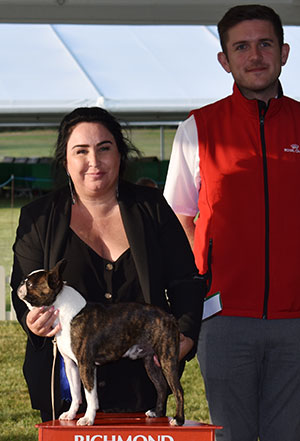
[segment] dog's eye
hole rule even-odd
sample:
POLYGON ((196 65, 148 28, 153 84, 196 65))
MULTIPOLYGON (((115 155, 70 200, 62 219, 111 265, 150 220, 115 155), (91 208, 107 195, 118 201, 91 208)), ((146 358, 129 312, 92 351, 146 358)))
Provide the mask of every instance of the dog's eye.
POLYGON ((27 288, 32 288, 33 285, 32 282, 28 281, 26 283, 27 288))

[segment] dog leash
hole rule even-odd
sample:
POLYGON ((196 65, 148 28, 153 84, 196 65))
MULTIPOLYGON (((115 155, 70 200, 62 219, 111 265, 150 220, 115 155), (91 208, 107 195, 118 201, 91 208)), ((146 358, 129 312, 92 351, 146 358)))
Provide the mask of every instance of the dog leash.
POLYGON ((55 336, 52 341, 53 345, 53 361, 52 365, 51 382, 51 395, 52 413, 52 419, 55 420, 55 409, 54 390, 54 386, 55 368, 55 364, 57 356, 57 341, 55 336))

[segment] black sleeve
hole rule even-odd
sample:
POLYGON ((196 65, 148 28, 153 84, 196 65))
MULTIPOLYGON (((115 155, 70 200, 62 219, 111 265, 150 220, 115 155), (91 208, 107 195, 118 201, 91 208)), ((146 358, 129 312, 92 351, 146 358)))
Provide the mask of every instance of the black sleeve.
POLYGON ((168 299, 170 303, 171 311, 178 320, 180 331, 186 336, 192 338, 195 343, 194 348, 189 358, 193 356, 196 350, 201 325, 203 308, 203 303, 206 292, 206 282, 204 278, 200 276, 196 267, 192 250, 184 231, 177 217, 163 197, 159 205, 160 229, 160 241, 163 254, 163 259, 165 263, 165 272, 168 299))
POLYGON ((43 248, 35 223, 26 207, 21 209, 19 224, 17 230, 15 242, 13 246, 14 257, 11 281, 12 295, 12 301, 18 320, 27 334, 34 347, 41 348, 45 342, 45 338, 34 335, 28 328, 26 324, 26 318, 29 311, 26 305, 17 295, 17 290, 24 277, 34 270, 43 268, 43 248))

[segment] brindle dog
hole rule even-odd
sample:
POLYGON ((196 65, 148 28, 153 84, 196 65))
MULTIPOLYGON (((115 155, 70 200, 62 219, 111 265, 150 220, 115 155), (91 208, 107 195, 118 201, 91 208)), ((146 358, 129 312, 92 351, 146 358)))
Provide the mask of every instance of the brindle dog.
POLYGON ((184 413, 183 392, 179 378, 179 331, 175 318, 159 308, 152 305, 146 305, 135 303, 118 303, 107 307, 100 304, 90 304, 74 289, 63 283, 62 274, 67 261, 63 258, 51 271, 39 270, 32 273, 22 282, 18 290, 18 295, 27 304, 29 308, 54 305, 59 311, 59 320, 61 324, 61 331, 56 335, 58 348, 65 361, 66 372, 70 385, 72 400, 70 409, 59 417, 63 420, 71 420, 75 418, 81 401, 81 380, 83 384, 87 403, 86 414, 78 420, 77 425, 93 425, 98 403, 96 383, 96 365, 103 365, 127 356, 133 359, 142 358, 147 372, 157 391, 157 401, 155 411, 149 411, 145 414, 150 417, 159 417, 164 416, 168 385, 175 397, 176 403, 176 416, 169 422, 173 425, 184 425, 184 413), (154 354, 159 359, 160 368, 154 361, 154 354))

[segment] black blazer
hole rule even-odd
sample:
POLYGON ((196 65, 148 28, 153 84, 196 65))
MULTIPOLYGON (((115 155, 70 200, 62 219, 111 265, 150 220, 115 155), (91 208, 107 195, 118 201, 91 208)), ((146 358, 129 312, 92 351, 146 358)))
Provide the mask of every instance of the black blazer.
MULTIPOLYGON (((197 278, 198 273, 194 261, 194 257, 184 232, 177 218, 161 194, 160 190, 135 185, 122 181, 119 186, 118 200, 122 218, 137 271, 145 302, 154 304, 172 312, 178 320, 181 332, 195 341, 194 348, 188 358, 192 358, 195 352, 200 329, 205 288, 202 280, 197 278)), ((50 383, 52 359, 52 339, 38 337, 30 332, 26 325, 27 307, 17 296, 16 291, 23 277, 32 271, 41 268, 50 269, 63 257, 69 230, 71 211, 71 201, 68 188, 62 188, 28 204, 22 208, 14 248, 14 262, 11 282, 13 303, 18 319, 28 336, 25 360, 23 370, 28 385, 33 408, 49 410, 50 396, 50 383)), ((59 382, 56 380, 56 401, 60 399, 59 382)), ((76 288, 76 273, 73 280, 66 280, 76 288)), ((56 366, 56 378, 59 378, 58 366, 56 366)), ((83 294, 89 301, 89 294, 83 294)))

